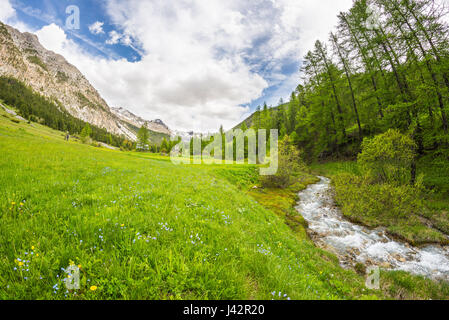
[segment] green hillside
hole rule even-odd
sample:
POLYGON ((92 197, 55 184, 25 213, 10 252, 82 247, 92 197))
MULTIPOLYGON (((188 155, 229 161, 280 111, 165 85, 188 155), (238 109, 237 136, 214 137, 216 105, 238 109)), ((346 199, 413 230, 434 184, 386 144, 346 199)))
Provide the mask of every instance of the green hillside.
MULTIPOLYGON (((8 77, 0 77, 0 99, 12 106, 16 107, 19 114, 26 119, 37 122, 58 130, 67 131, 72 135, 79 135, 86 124, 87 123, 69 114, 62 105, 48 99, 33 91, 32 89, 16 79, 8 77)), ((108 133, 105 129, 92 126, 92 138, 96 141, 110 144, 116 147, 124 146, 128 141, 123 137, 108 133)), ((165 134, 148 130, 149 136, 149 142, 153 145, 160 145, 164 138, 169 140, 169 136, 165 134)), ((136 134, 140 129, 128 123, 131 130, 136 134)))
MULTIPOLYGON (((149 144, 154 145, 161 145, 162 142, 165 138, 168 142, 170 140, 170 136, 166 134, 160 132, 156 132, 149 129, 146 130, 148 130, 149 138, 148 140, 149 144)), ((127 122, 127 124, 132 131, 137 134, 140 128, 137 127, 127 122)))

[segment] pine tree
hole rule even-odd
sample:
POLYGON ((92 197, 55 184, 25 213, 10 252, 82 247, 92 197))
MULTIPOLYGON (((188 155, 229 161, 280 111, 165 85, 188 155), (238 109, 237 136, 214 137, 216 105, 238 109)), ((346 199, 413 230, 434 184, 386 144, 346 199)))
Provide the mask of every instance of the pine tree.
POLYGON ((139 130, 137 135, 138 143, 137 149, 143 151, 148 150, 149 140, 149 132, 147 128, 147 123, 145 123, 139 130))
POLYGON ((160 152, 161 150, 161 153, 165 153, 165 154, 169 153, 169 145, 166 139, 164 137, 161 144, 160 152))

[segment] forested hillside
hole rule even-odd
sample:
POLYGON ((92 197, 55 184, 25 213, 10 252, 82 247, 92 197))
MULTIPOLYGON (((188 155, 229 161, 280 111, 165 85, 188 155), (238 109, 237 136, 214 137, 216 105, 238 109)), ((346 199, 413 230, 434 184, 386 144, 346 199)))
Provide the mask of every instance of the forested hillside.
POLYGON ((448 141, 449 63, 448 27, 443 19, 447 13, 447 9, 437 6, 432 0, 377 0, 373 1, 357 0, 349 12, 340 12, 338 25, 326 43, 317 41, 313 50, 306 54, 302 67, 302 80, 291 96, 290 102, 281 108, 259 108, 250 121, 254 128, 276 128, 280 130, 280 136, 289 135, 294 144, 304 149, 311 159, 345 157, 354 158, 360 150, 363 139, 385 132, 389 129, 396 129, 410 136, 416 143, 419 157, 427 151, 447 152, 448 141))
MULTIPOLYGON (((0 99, 7 104, 16 108, 22 117, 33 122, 38 122, 54 129, 68 132, 72 135, 79 135, 88 123, 75 117, 68 113, 64 107, 35 92, 23 83, 11 77, 0 77, 0 99)), ((125 149, 130 149, 135 148, 135 142, 132 142, 122 135, 120 136, 109 133, 106 129, 91 125, 91 139, 118 147, 122 147, 125 149)), ((151 143, 160 145, 164 138, 169 138, 164 134, 148 130, 148 138, 151 143)), ((136 132, 140 129, 130 126, 136 132)))

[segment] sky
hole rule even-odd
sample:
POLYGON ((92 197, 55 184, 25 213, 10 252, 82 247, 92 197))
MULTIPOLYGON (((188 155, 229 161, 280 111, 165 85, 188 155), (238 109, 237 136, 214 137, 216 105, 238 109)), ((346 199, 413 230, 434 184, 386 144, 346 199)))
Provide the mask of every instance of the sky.
POLYGON ((286 101, 301 79, 299 72, 301 60, 317 39, 326 40, 337 23, 337 14, 350 8, 352 0, 98 0, 0 0, 0 20, 22 31, 36 34, 44 47, 62 55, 81 71, 107 102, 110 107, 122 107, 148 120, 161 119, 172 129, 185 131, 208 132, 216 131, 221 124, 226 130, 233 127, 266 101, 270 105, 276 106, 281 97, 286 101))

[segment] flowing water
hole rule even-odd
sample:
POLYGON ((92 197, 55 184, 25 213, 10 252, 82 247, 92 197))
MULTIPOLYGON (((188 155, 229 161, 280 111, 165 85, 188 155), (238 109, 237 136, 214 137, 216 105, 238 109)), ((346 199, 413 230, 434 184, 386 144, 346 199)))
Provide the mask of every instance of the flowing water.
POLYGON ((357 263, 362 263, 368 266, 379 266, 384 269, 395 270, 401 270, 435 279, 441 279, 449 281, 449 247, 431 245, 419 248, 391 239, 382 228, 372 230, 352 223, 345 219, 338 208, 334 204, 330 190, 330 180, 324 177, 318 177, 322 180, 318 184, 311 185, 299 194, 300 200, 296 209, 309 222, 309 232, 316 244, 326 250, 333 252, 338 256, 343 267, 352 267, 357 263))

